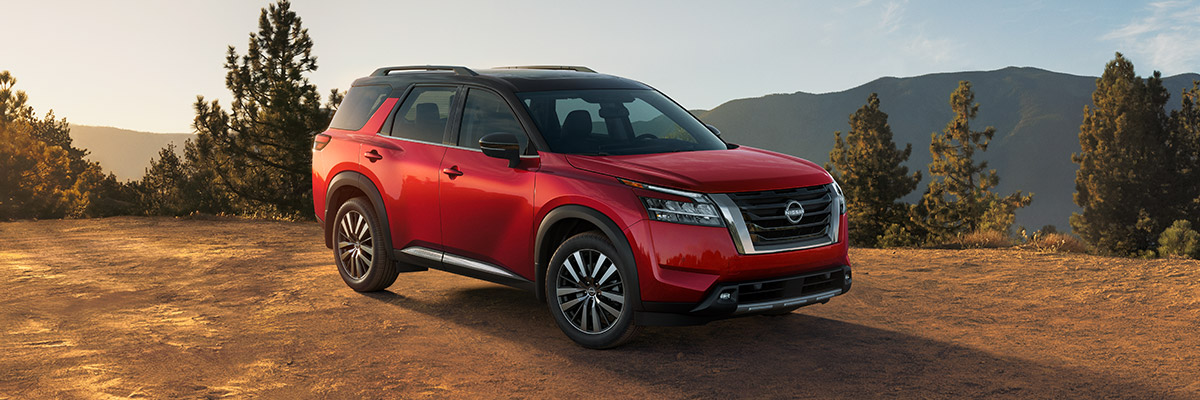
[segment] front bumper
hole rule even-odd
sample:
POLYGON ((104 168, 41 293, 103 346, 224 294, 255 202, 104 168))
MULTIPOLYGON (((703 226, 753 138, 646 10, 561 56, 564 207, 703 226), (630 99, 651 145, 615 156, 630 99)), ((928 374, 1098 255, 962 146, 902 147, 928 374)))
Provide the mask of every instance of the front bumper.
POLYGON ((635 323, 642 325, 670 326, 703 324, 714 320, 779 311, 826 302, 831 298, 848 292, 852 284, 851 267, 844 265, 819 271, 785 277, 739 282, 717 284, 700 303, 642 302, 643 310, 635 313, 635 323))

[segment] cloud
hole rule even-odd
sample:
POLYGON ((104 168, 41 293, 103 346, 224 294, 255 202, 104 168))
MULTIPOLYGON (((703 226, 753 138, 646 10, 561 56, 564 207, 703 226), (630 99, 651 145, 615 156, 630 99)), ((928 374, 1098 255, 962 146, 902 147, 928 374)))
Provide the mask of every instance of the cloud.
POLYGON ((884 8, 879 26, 880 30, 889 33, 895 32, 896 30, 900 28, 904 10, 902 6, 906 5, 907 1, 902 2, 892 1, 886 4, 884 8))
POLYGON ((1151 3, 1144 8, 1143 14, 1121 27, 1101 36, 1101 40, 1116 42, 1124 52, 1148 61, 1150 67, 1167 75, 1190 72, 1197 72, 1200 68, 1200 3, 1192 0, 1166 1, 1151 3))

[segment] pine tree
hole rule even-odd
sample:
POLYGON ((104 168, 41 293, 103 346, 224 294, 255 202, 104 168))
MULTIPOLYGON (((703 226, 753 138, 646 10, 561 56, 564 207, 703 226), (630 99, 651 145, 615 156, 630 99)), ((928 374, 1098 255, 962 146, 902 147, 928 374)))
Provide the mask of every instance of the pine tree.
POLYGON ((17 81, 7 70, 0 73, 0 218, 53 218, 110 215, 111 208, 103 207, 99 200, 120 197, 122 185, 113 178, 111 182, 107 181, 99 164, 85 160, 87 152, 73 147, 68 122, 56 117, 51 109, 44 118, 37 118, 32 107, 26 104, 28 97, 25 92, 12 89, 17 81))
POLYGON ((835 145, 830 154, 830 162, 824 166, 842 186, 848 203, 849 235, 851 243, 859 246, 874 247, 879 245, 880 238, 889 226, 906 223, 909 206, 897 200, 915 190, 921 178, 920 172, 908 173, 908 168, 902 165, 910 157, 912 145, 908 144, 904 150, 896 148, 888 121, 888 115, 880 110, 878 94, 871 92, 865 105, 849 116, 850 129, 843 140, 841 131, 835 132, 835 145))
POLYGON ((920 202, 914 207, 912 218, 926 233, 930 242, 943 243, 962 234, 979 231, 999 231, 1007 233, 1014 219, 1016 209, 1026 206, 1032 201, 1032 194, 1024 195, 1019 191, 1003 198, 990 191, 1000 182, 996 170, 988 170, 986 160, 976 163, 973 158, 976 152, 984 152, 995 133, 994 127, 988 127, 982 131, 971 131, 970 120, 976 117, 979 107, 974 101, 974 95, 969 81, 960 81, 958 88, 951 95, 950 104, 955 116, 947 125, 941 134, 935 133, 931 135, 930 151, 933 159, 929 166, 931 181, 920 202))
MULTIPOLYGON (((1175 166, 1171 169, 1178 174, 1174 182, 1200 182, 1200 81, 1194 81, 1192 88, 1183 90, 1181 97, 1181 106, 1179 110, 1172 111, 1170 119, 1170 144, 1174 154, 1175 166)), ((1200 184, 1175 185, 1173 193, 1178 196, 1171 200, 1178 208, 1177 218, 1200 223, 1200 184)))
POLYGON ((282 0, 261 10, 258 33, 250 33, 246 55, 240 56, 231 45, 226 56, 226 86, 234 98, 227 113, 217 101, 206 102, 202 96, 195 102, 197 138, 186 150, 196 155, 200 175, 212 175, 217 183, 239 200, 236 211, 265 213, 287 216, 307 216, 311 214, 311 187, 310 148, 313 136, 328 125, 331 115, 330 109, 322 105, 316 88, 305 75, 317 69, 316 59, 311 53, 313 43, 288 1, 282 0))
POLYGON ((1157 237, 1179 212, 1172 193, 1180 185, 1196 185, 1177 181, 1178 176, 1171 171, 1174 157, 1170 150, 1165 105, 1169 96, 1157 71, 1146 80, 1136 76, 1132 62, 1117 53, 1115 58, 1107 64, 1092 96, 1093 106, 1084 108, 1084 118, 1079 135, 1081 151, 1072 158, 1077 165, 1075 203, 1083 209, 1072 215, 1070 221, 1075 233, 1103 253, 1129 255, 1144 253, 1155 247, 1157 237))

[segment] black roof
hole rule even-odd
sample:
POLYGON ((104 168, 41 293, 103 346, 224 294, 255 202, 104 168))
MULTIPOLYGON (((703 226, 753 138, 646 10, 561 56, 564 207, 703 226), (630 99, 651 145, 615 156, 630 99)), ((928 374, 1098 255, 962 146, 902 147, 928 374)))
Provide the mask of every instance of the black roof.
POLYGON ((649 86, 636 81, 611 75, 596 73, 584 67, 539 66, 533 67, 511 67, 473 70, 465 67, 449 66, 408 66, 404 67, 387 67, 378 69, 370 76, 356 80, 352 86, 379 84, 389 84, 394 88, 407 86, 414 83, 434 83, 475 84, 517 92, 529 92, 574 89, 650 89, 649 86))

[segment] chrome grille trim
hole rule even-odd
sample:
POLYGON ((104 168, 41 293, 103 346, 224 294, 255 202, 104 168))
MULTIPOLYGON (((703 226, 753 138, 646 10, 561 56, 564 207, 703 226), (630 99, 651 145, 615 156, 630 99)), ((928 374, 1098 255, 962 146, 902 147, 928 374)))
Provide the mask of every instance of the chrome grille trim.
MULTIPOLYGON (((827 225, 824 233, 776 244, 757 243, 752 239, 750 225, 754 222, 748 222, 743 213, 768 208, 759 206, 740 207, 730 194, 712 194, 708 195, 718 207, 725 221, 739 254, 762 254, 809 249, 837 243, 839 239, 840 221, 843 198, 837 195, 831 184, 824 186, 825 196, 817 199, 798 200, 805 206, 822 203, 828 198, 828 204, 824 209, 809 211, 810 215, 826 215, 826 220, 821 222, 827 225)), ((736 193, 732 196, 755 196, 765 192, 736 193)), ((756 230, 768 231, 772 228, 755 225, 756 230)), ((812 227, 813 222, 809 222, 801 225, 812 227)))

